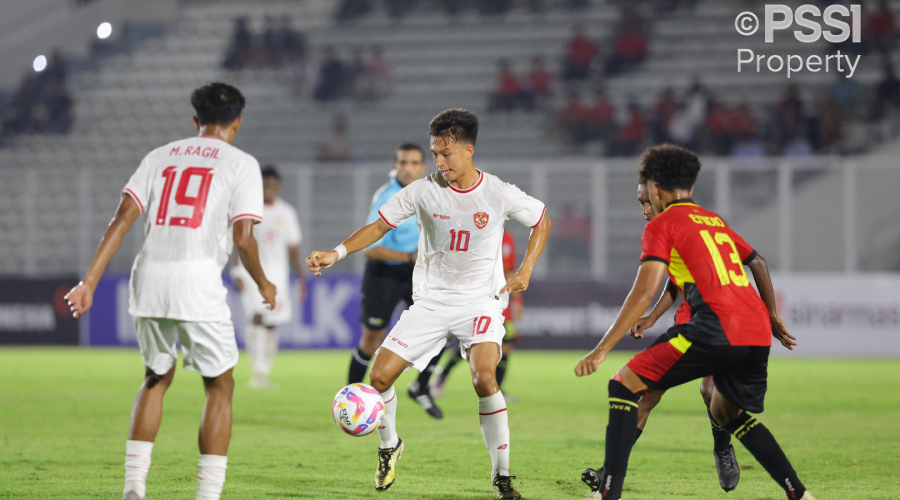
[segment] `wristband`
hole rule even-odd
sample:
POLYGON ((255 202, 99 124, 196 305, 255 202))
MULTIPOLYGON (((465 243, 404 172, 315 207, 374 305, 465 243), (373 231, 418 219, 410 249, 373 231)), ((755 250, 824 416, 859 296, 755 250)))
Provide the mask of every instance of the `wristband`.
POLYGON ((338 261, 339 261, 347 256, 348 254, 346 247, 342 244, 341 244, 334 248, 334 251, 338 252, 338 261))

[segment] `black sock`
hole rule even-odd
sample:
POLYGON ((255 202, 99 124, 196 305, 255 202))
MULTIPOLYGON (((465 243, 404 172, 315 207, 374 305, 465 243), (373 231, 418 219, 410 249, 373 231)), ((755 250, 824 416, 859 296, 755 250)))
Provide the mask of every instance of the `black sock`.
POLYGON ((439 380, 441 384, 443 384, 452 368, 460 361, 463 360, 457 349, 454 354, 448 361, 443 368, 439 376, 439 380))
POLYGON ((643 432, 643 429, 639 428, 636 428, 635 443, 639 438, 643 432))
POLYGON ((348 378, 348 384, 359 383, 363 382, 369 363, 371 360, 371 356, 362 353, 357 346, 352 352, 348 378))
POLYGON ((723 427, 734 435, 766 470, 777 483, 784 488, 789 499, 794 500, 801 498, 806 490, 800 481, 790 463, 773 436, 764 425, 755 418, 744 411, 735 419, 723 427))
POLYGON ((418 384, 418 390, 421 392, 428 392, 430 378, 444 351, 442 351, 431 359, 428 364, 419 375, 417 380, 418 384))
POLYGON ((708 414, 712 428, 712 432, 714 439, 714 451, 720 451, 725 450, 731 443, 731 434, 717 423, 711 414, 711 413, 708 409, 708 414))
POLYGON ((502 384, 506 373, 508 361, 508 356, 504 354, 500 357, 500 361, 496 368, 496 379, 498 384, 502 389, 502 384))
POLYGON ((622 383, 612 379, 608 384, 609 392, 609 421, 606 431, 606 450, 604 466, 608 477, 606 483, 601 489, 604 499, 620 500, 630 453, 636 439, 638 402, 639 396, 626 388, 622 383))

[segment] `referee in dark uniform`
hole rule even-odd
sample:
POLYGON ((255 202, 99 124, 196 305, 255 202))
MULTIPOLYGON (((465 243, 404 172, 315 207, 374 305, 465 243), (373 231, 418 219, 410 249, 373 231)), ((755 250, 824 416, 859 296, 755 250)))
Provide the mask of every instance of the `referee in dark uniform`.
MULTIPOLYGON (((417 253, 419 235, 416 218, 412 217, 386 235, 363 253, 367 260, 362 283, 362 296, 361 319, 363 332, 358 346, 352 353, 349 371, 348 384, 362 382, 372 357, 383 341, 386 329, 396 306, 402 301, 405 307, 412 305, 412 276, 417 253)), ((375 192, 371 203, 368 219, 369 224, 378 218, 378 210, 403 188, 423 176, 426 171, 424 152, 420 146, 407 142, 397 149, 390 180, 375 192)), ((412 383, 409 394, 434 418, 442 418, 442 412, 435 404, 429 392, 427 381, 438 360, 438 355, 420 376, 426 380, 424 384, 412 383)))

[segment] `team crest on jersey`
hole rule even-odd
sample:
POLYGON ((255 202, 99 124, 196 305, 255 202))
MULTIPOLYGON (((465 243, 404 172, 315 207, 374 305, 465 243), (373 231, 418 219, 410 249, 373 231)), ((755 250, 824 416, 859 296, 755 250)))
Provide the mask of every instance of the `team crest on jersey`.
POLYGON ((474 223, 478 229, 482 229, 488 224, 489 216, 486 212, 479 212, 474 215, 474 223))

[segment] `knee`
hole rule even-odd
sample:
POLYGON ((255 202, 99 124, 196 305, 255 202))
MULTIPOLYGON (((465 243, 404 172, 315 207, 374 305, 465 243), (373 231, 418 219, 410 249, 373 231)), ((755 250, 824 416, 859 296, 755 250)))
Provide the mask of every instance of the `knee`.
POLYGON ((722 428, 737 418, 740 414, 741 409, 735 408, 729 408, 724 405, 711 405, 709 409, 713 418, 722 428))
POLYGON ((231 397, 234 389, 234 380, 232 374, 232 370, 229 370, 215 378, 210 378, 204 377, 204 383, 208 395, 216 394, 215 395, 231 397))
POLYGON ((370 384, 380 393, 384 393, 388 391, 391 387, 392 383, 381 370, 377 367, 373 367, 370 373, 370 384))
POLYGON ((153 370, 146 366, 145 373, 144 386, 148 389, 152 389, 158 386, 163 390, 165 390, 171 385, 174 375, 175 368, 170 369, 165 375, 157 375, 153 370))
POLYGON ((472 372, 472 382, 476 392, 481 397, 485 397, 490 395, 499 390, 496 381, 496 376, 494 370, 483 368, 478 368, 472 372))
POLYGON ((705 382, 700 385, 700 392, 705 404, 708 408, 711 406, 712 394, 712 387, 709 386, 712 384, 706 384, 705 382))

